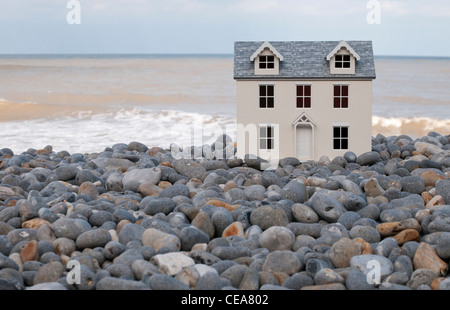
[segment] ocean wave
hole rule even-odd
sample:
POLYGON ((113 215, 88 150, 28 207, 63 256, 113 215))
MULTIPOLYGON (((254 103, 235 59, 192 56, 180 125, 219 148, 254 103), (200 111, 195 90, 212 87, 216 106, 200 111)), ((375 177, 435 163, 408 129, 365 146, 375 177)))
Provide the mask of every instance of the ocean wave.
POLYGON ((228 133, 234 140, 235 118, 229 115, 209 114, 171 110, 146 110, 138 108, 114 110, 99 114, 88 111, 80 111, 64 117, 59 118, 4 122, 0 122, 0 148, 7 147, 11 149, 16 153, 20 153, 30 148, 38 149, 50 144, 56 150, 65 150, 71 153, 90 153, 99 152, 117 143, 129 143, 133 141, 138 141, 149 146, 157 146, 167 148, 174 142, 183 147, 202 144, 211 144, 217 136, 223 133, 228 133))
POLYGON ((434 131, 444 135, 450 135, 450 119, 443 120, 427 117, 414 117, 410 118, 398 117, 397 118, 391 117, 390 118, 378 116, 373 116, 372 121, 372 135, 375 136, 380 133, 386 136, 407 135, 411 136, 413 138, 418 138, 427 135, 429 132, 434 131))

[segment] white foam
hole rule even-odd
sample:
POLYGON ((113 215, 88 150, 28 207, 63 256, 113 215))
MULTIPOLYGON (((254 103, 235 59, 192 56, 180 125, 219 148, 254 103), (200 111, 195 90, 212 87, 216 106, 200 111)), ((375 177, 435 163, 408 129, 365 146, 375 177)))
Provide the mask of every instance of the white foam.
POLYGON ((57 119, 24 121, 25 122, 8 122, 0 123, 0 132, 2 132, 1 147, 9 147, 16 153, 20 153, 30 148, 39 149, 51 144, 56 152, 65 150, 71 153, 91 153, 103 151, 106 147, 110 147, 117 143, 129 143, 133 141, 138 141, 150 147, 155 146, 166 148, 173 142, 181 146, 191 146, 193 141, 200 142, 192 137, 195 130, 197 134, 200 127, 202 136, 201 141, 203 145, 212 141, 211 133, 219 135, 218 129, 234 137, 234 117, 225 115, 215 115, 168 110, 162 111, 152 111, 135 108, 112 111, 102 114, 94 114, 88 111, 57 119))

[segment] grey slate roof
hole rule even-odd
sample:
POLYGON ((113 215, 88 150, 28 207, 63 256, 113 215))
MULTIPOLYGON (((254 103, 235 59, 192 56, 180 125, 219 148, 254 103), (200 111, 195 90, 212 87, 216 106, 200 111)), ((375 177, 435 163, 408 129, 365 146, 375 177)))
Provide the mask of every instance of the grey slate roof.
POLYGON ((280 61, 280 68, 279 75, 262 75, 255 76, 254 71, 254 64, 250 59, 251 55, 265 42, 260 41, 256 42, 235 42, 234 57, 234 79, 342 79, 375 79, 376 77, 372 41, 346 41, 361 58, 356 62, 355 75, 334 75, 330 74, 329 62, 325 58, 341 41, 270 41, 270 44, 284 57, 284 61, 280 61))

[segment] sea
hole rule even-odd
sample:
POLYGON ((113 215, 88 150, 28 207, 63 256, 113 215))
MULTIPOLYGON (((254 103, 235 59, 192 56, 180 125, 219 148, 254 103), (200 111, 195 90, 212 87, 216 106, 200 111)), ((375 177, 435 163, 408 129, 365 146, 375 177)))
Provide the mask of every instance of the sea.
MULTIPOLYGON (((16 155, 31 149, 41 149, 50 144, 55 151, 67 151, 71 153, 98 153, 116 144, 137 141, 151 147, 169 148, 173 142, 182 147, 213 143, 218 135, 225 133, 235 138, 236 95, 235 82, 233 78, 233 55, 200 55, 0 55, 0 149, 9 147, 16 155)), ((450 58, 398 57, 379 56, 375 58, 377 77, 373 84, 373 104, 372 135, 408 135, 414 138, 422 137, 432 131, 445 135, 450 135, 450 58)))

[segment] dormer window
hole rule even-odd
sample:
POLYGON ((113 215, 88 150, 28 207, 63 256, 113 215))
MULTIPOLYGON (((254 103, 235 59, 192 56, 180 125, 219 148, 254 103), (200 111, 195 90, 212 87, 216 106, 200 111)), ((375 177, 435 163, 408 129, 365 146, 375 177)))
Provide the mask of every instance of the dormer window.
POLYGON ((274 69, 275 67, 275 56, 260 56, 259 59, 259 68, 262 69, 274 69))
POLYGON ((341 74, 350 75, 354 75, 356 71, 356 61, 360 61, 360 57, 347 42, 341 41, 328 55, 326 59, 329 61, 330 70, 330 74, 334 74, 338 75, 341 74))
POLYGON ((280 67, 280 62, 283 61, 283 56, 268 42, 264 42, 253 54, 250 59, 254 64, 254 71, 255 75, 279 75, 280 67))
POLYGON ((336 55, 335 58, 335 68, 351 68, 351 55, 336 55))

